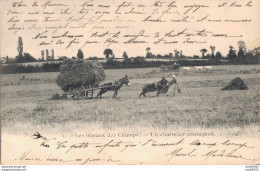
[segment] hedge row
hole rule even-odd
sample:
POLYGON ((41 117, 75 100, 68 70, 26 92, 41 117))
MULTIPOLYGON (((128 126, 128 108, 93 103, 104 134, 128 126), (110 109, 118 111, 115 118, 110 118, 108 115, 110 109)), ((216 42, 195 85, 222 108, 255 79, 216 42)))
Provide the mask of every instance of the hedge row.
MULTIPOLYGON (((145 58, 136 58, 132 59, 127 59, 121 62, 122 61, 112 60, 114 59, 109 59, 105 62, 101 62, 102 65, 104 69, 116 69, 137 68, 144 68, 155 67, 159 67, 162 65, 168 65, 173 64, 173 61, 146 61, 145 58)), ((4 74, 15 73, 27 73, 48 72, 59 72, 60 70, 60 65, 62 64, 46 63, 48 64, 44 64, 41 66, 32 66, 30 65, 26 66, 16 65, 18 64, 2 65, 0 63, 0 73, 4 74)), ((229 64, 227 65, 238 64, 243 64, 243 63, 231 61, 211 60, 182 60, 178 61, 181 66, 196 66, 217 65, 224 65, 229 64)), ((249 64, 251 63, 246 63, 249 64)))

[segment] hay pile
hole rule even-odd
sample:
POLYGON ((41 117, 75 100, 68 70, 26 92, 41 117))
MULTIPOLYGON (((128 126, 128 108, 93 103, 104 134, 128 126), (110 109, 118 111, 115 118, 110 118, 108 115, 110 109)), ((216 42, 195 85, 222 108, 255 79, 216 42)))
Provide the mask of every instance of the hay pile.
POLYGON ((56 82, 62 90, 66 92, 71 88, 76 89, 74 88, 79 88, 83 86, 86 88, 94 87, 98 87, 100 82, 104 80, 106 75, 105 76, 104 70, 102 66, 99 62, 92 61, 88 61, 88 62, 81 59, 76 60, 72 60, 71 59, 64 61, 62 65, 60 67, 60 75, 59 73, 57 80, 56 78, 56 82))
POLYGON ((221 89, 224 90, 244 90, 248 89, 247 85, 245 83, 241 78, 237 77, 238 78, 233 79, 228 85, 221 89))

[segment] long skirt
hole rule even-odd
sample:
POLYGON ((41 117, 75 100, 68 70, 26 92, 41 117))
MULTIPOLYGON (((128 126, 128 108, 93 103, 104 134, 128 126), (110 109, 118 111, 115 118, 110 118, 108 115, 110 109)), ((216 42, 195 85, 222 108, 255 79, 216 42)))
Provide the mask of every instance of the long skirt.
POLYGON ((178 85, 174 84, 170 86, 167 92, 167 96, 169 96, 174 97, 177 90, 177 86, 178 85))

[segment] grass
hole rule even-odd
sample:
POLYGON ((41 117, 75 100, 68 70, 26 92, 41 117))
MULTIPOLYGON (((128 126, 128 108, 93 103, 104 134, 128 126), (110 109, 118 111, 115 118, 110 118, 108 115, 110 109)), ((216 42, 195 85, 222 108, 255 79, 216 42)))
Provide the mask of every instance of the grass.
MULTIPOLYGON (((96 128, 111 130, 118 128, 126 128, 137 129, 142 128, 164 130, 180 130, 195 129, 214 130, 221 130, 221 134, 230 135, 244 134, 254 136, 255 133, 260 133, 259 126, 260 121, 259 114, 259 95, 257 89, 259 90, 260 80, 256 72, 259 66, 216 66, 211 73, 197 73, 190 71, 185 75, 180 72, 177 77, 182 93, 173 98, 168 98, 163 94, 156 98, 154 93, 147 94, 147 98, 138 99, 139 94, 144 84, 158 81, 163 75, 169 77, 170 73, 160 73, 158 68, 117 70, 106 70, 107 80, 112 80, 120 78, 127 74, 131 77, 131 87, 124 86, 119 92, 117 99, 111 99, 113 92, 109 92, 105 94, 103 99, 98 99, 78 101, 64 100, 48 100, 53 94, 62 92, 54 81, 57 73, 47 74, 45 73, 29 74, 25 76, 29 78, 32 77, 43 79, 48 79, 51 81, 39 83, 30 83, 15 85, 2 86, 1 93, 1 109, 2 131, 20 134, 21 133, 30 134, 35 130, 44 132, 49 131, 60 133, 63 132, 70 132, 78 130, 90 130, 96 128), (237 90, 231 91, 221 91, 222 87, 229 83, 229 81, 237 76, 241 77, 249 87, 249 90, 241 91, 237 90), (244 74, 241 70, 252 72, 244 74)), ((5 79, 13 82, 20 81, 18 75, 4 75, 5 79)))

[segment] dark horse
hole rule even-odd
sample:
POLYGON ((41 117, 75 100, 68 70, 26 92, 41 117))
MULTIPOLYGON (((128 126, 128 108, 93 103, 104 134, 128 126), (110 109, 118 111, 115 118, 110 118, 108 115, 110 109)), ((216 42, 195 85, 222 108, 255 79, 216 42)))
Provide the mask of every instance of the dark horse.
POLYGON ((129 85, 129 81, 127 75, 123 78, 112 82, 102 84, 100 87, 104 87, 106 88, 101 88, 99 93, 97 94, 97 98, 100 97, 101 99, 101 95, 107 92, 108 91, 115 91, 113 95, 113 98, 117 98, 116 97, 118 93, 118 91, 122 86, 124 84, 129 85))
POLYGON ((141 94, 140 92, 139 98, 143 95, 145 97, 146 97, 145 93, 152 92, 158 91, 157 92, 156 98, 157 97, 158 97, 160 93, 164 93, 168 91, 169 86, 167 85, 168 81, 164 78, 160 81, 155 83, 149 84, 147 84, 143 87, 142 92, 141 94))

